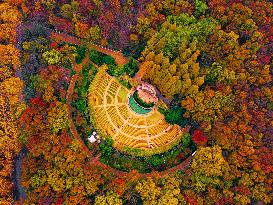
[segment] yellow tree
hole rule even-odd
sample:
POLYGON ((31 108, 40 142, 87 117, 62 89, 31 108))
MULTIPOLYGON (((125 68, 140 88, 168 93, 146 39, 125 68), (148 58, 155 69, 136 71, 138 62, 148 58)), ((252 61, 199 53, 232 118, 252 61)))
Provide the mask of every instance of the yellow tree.
POLYGON ((152 204, 156 204, 157 198, 159 197, 161 190, 161 188, 157 186, 156 185, 152 178, 147 178, 147 179, 140 182, 136 185, 135 190, 140 194, 143 201, 143 204, 146 205, 152 204))
POLYGON ((0 6, 0 21, 2 21, 8 23, 8 22, 13 23, 18 23, 21 19, 21 15, 17 8, 12 6, 8 3, 1 3, 0 6))
POLYGON ((0 24, 0 41, 7 41, 12 43, 16 43, 16 24, 8 23, 3 23, 5 24, 0 24))
POLYGON ((55 103, 55 107, 53 104, 53 107, 49 110, 48 115, 48 124, 51 129, 53 133, 57 133, 61 130, 67 127, 68 125, 68 119, 67 117, 68 113, 68 109, 67 105, 58 101, 56 101, 55 103))
POLYGON ((20 52, 14 45, 10 44, 6 45, 0 45, 0 57, 1 55, 0 61, 0 65, 1 67, 6 65, 7 66, 14 67, 12 68, 16 69, 16 67, 20 65, 20 61, 19 56, 20 58, 20 52))
POLYGON ((146 179, 139 182, 138 183, 135 188, 136 190, 141 196, 144 205, 156 204, 165 205, 183 205, 187 204, 181 193, 180 187, 182 182, 179 175, 175 175, 171 176, 168 176, 160 180, 149 178, 146 179))
POLYGON ((200 147, 195 155, 191 165, 192 171, 191 180, 192 178, 192 185, 194 189, 198 192, 205 191, 209 187, 218 188, 216 187, 224 188, 228 189, 231 184, 226 182, 228 182, 234 177, 230 173, 230 168, 228 164, 222 155, 222 150, 218 145, 213 147, 205 147, 207 148, 200 147))
POLYGON ((96 196, 95 199, 95 204, 93 205, 121 205, 123 204, 122 201, 116 193, 112 192, 107 192, 105 196, 96 196))

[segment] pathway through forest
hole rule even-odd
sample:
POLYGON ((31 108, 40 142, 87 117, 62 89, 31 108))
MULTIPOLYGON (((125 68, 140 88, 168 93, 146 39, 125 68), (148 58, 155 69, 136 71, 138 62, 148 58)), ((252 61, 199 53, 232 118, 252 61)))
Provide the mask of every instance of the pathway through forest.
MULTIPOLYGON (((69 126, 72 134, 79 142, 81 145, 83 149, 88 155, 89 157, 94 158, 89 162, 93 165, 101 167, 102 169, 106 169, 110 172, 116 174, 114 175, 122 176, 126 177, 129 173, 125 172, 115 169, 108 165, 104 164, 99 161, 101 154, 98 154, 98 155, 94 157, 92 151, 87 147, 78 133, 72 118, 72 105, 71 107, 72 98, 74 91, 75 82, 76 82, 83 67, 86 63, 90 63, 98 68, 98 66, 89 60, 88 54, 81 64, 76 64, 74 60, 72 63, 73 68, 76 72, 76 74, 72 76, 67 92, 66 99, 67 99, 68 111, 69 126)), ((192 155, 184 161, 178 165, 169 169, 160 172, 154 171, 150 173, 140 174, 139 176, 143 178, 146 177, 152 177, 154 176, 163 177, 171 173, 176 171, 183 170, 185 171, 188 166, 189 166, 192 159, 192 155)))
POLYGON ((26 194, 24 188, 21 184, 21 173, 22 161, 25 156, 27 151, 26 148, 22 148, 20 151, 20 153, 16 156, 15 160, 14 171, 14 187, 15 197, 16 201, 20 201, 25 199, 26 198, 26 194))
MULTIPOLYGON (((88 43, 88 48, 90 49, 94 49, 100 52, 113 57, 118 65, 124 65, 129 62, 129 58, 124 57, 122 53, 120 51, 116 51, 103 47, 90 43, 88 43)), ((77 45, 83 45, 84 43, 84 41, 73 36, 67 34, 55 32, 56 31, 52 31, 51 34, 51 38, 55 40, 56 41, 61 41, 77 45)))

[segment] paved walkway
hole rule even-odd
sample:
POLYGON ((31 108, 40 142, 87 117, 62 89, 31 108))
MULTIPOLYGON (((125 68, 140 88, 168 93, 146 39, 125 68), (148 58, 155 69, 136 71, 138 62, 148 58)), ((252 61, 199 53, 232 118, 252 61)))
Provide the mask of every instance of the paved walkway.
MULTIPOLYGON (((98 166, 104 169, 106 169, 110 172, 116 175, 121 176, 125 176, 123 177, 129 176, 129 173, 121 171, 120 171, 100 162, 99 160, 102 154, 98 154, 98 155, 94 157, 92 151, 87 147, 82 139, 78 133, 72 118, 72 108, 71 104, 72 100, 72 95, 73 97, 75 83, 79 77, 79 74, 86 63, 90 63, 95 66, 99 67, 92 62, 90 62, 88 55, 87 55, 81 64, 76 64, 74 60, 72 61, 72 65, 76 72, 76 74, 72 76, 67 92, 66 99, 67 99, 66 103, 68 107, 68 111, 69 127, 73 136, 77 139, 80 144, 81 144, 82 148, 92 160, 89 162, 93 165, 98 166)), ((166 170, 159 172, 154 171, 154 172, 142 174, 139 175, 140 178, 151 177, 157 176, 161 178, 176 171, 180 171, 184 170, 185 171, 190 164, 191 161, 193 157, 191 156, 184 161, 180 164, 176 166, 166 170)), ((68 42, 64 38, 63 41, 68 42)))

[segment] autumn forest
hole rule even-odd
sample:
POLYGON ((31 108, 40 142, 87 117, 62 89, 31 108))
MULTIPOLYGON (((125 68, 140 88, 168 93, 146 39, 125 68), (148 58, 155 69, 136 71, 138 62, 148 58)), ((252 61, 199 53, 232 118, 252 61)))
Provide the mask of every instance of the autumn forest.
POLYGON ((258 205, 273 204, 273 85, 272 81, 273 67, 273 2, 269 0, 2 0, 0 6, 0 205, 185 205, 258 205))

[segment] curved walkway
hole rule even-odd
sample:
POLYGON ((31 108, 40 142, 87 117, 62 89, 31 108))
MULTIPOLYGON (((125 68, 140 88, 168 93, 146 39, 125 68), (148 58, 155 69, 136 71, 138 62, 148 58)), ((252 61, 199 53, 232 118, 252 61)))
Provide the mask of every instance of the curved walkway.
MULTIPOLYGON (((89 157, 94 158, 89 162, 93 165, 101 167, 101 168, 109 170, 112 173, 119 176, 123 176, 125 177, 130 174, 129 173, 117 170, 108 165, 104 164, 99 161, 101 154, 98 154, 95 158, 93 155, 92 151, 86 146, 78 133, 72 118, 72 107, 71 105, 74 88, 75 83, 79 76, 84 64, 86 64, 89 60, 88 56, 87 55, 81 64, 77 64, 73 63, 72 64, 76 72, 76 74, 72 76, 67 92, 66 99, 67 99, 68 111, 69 126, 72 134, 79 142, 84 150, 88 155, 89 157)), ((166 170, 159 172, 155 171, 150 173, 141 174, 138 176, 143 178, 147 177, 152 177, 156 176, 160 177, 160 178, 172 173, 172 172, 185 170, 189 166, 191 161, 193 157, 191 156, 184 161, 180 164, 176 166, 166 170)))
MULTIPOLYGON (((106 169, 110 172, 116 175, 125 177, 129 175, 129 173, 127 172, 120 171, 111 167, 111 166, 104 164, 99 161, 101 154, 98 154, 98 155, 94 157, 92 152, 85 144, 78 133, 72 118, 72 105, 71 107, 72 98, 74 91, 75 82, 76 82, 83 67, 88 62, 97 67, 99 67, 90 61, 88 56, 86 56, 81 64, 76 64, 73 60, 72 65, 76 72, 76 74, 72 76, 67 92, 66 99, 66 103, 68 107, 68 111, 69 127, 73 136, 76 138, 81 145, 83 149, 87 154, 89 157, 94 158, 89 162, 93 165, 101 167, 102 169, 106 169)), ((178 165, 169 169, 160 172, 154 171, 150 173, 140 174, 139 173, 139 178, 152 177, 156 176, 160 178, 172 173, 172 172, 179 171, 185 171, 190 164, 191 161, 193 157, 191 156, 184 161, 178 165)))

